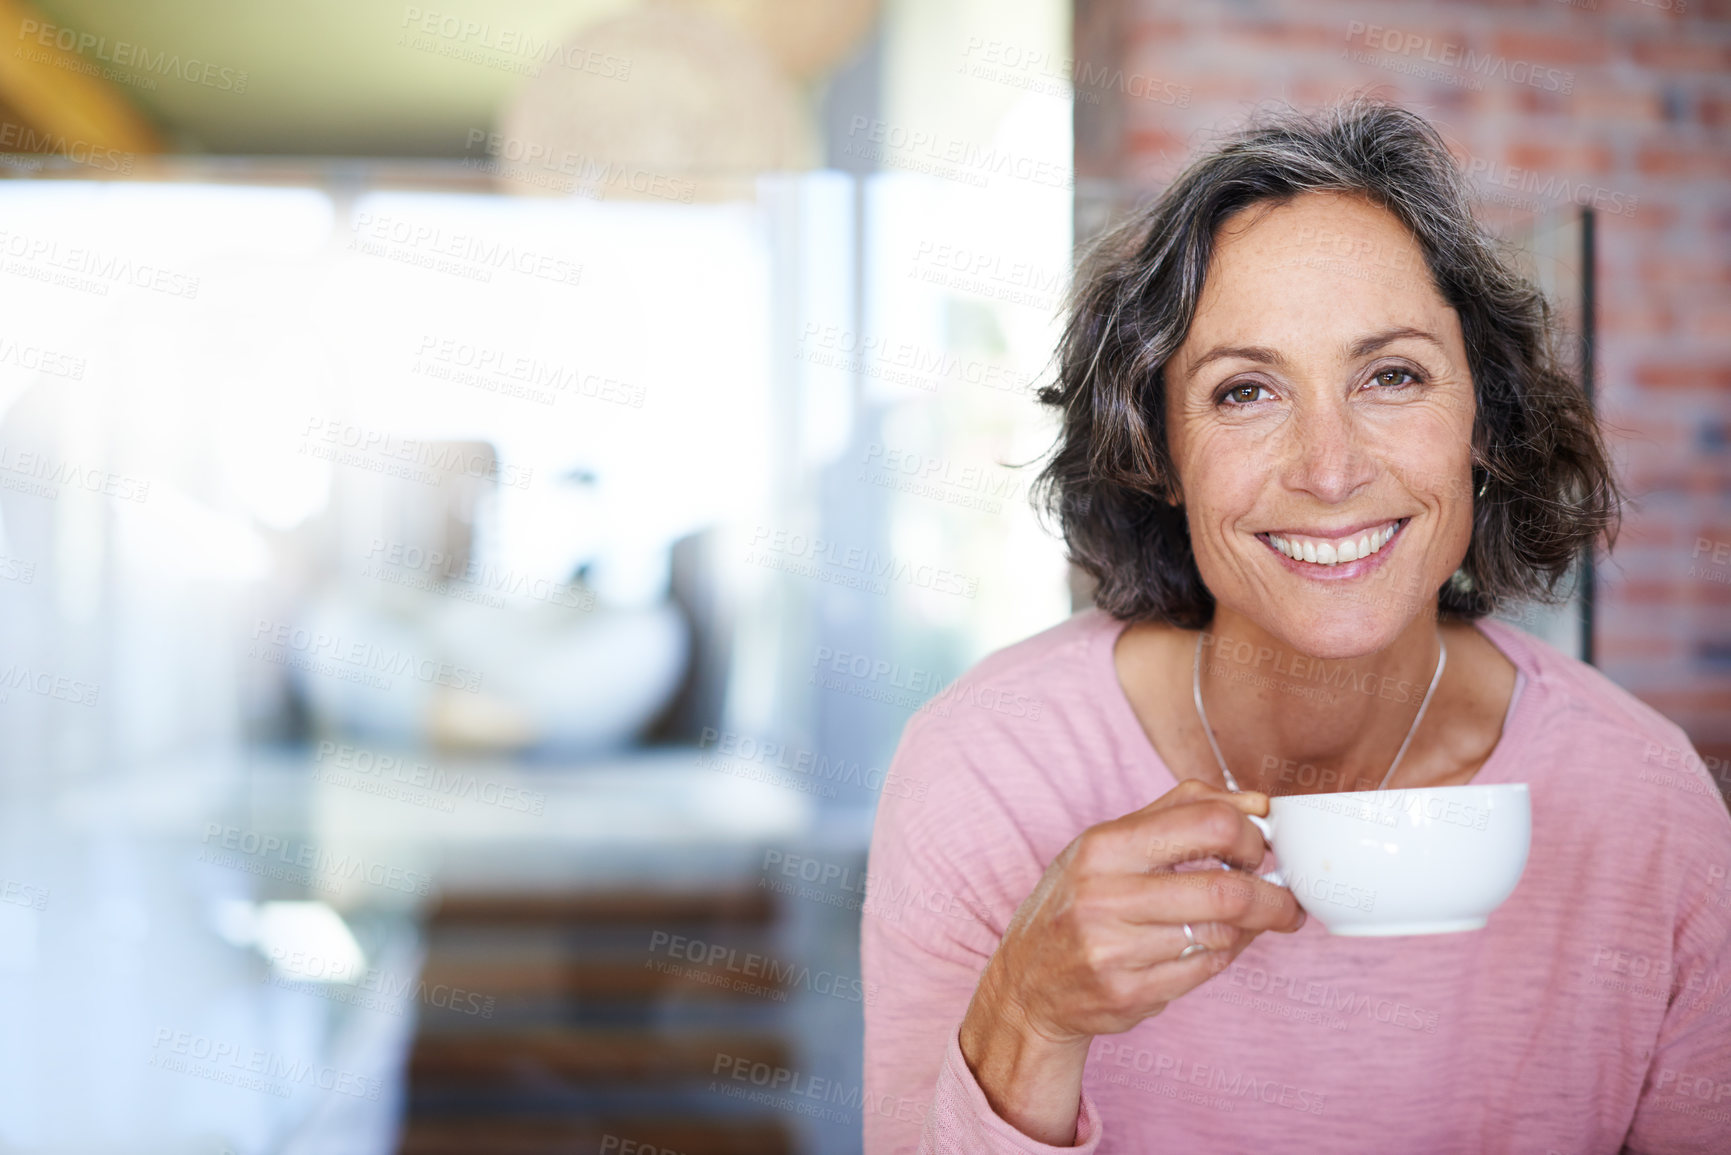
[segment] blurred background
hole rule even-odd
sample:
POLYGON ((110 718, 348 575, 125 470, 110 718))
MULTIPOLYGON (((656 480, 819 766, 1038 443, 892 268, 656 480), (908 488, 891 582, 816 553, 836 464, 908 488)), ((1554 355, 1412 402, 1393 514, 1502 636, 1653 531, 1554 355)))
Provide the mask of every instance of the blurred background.
POLYGON ((1164 0, 353 0, 285 5, 207 0, 0 0, 0 990, 0 1152, 857 1152, 867 1100, 861 1073, 860 922, 948 896, 867 883, 865 852, 878 799, 926 790, 885 770, 914 711, 1018 708, 944 693, 979 658, 1088 606, 1090 589, 1028 507, 1028 481, 1054 430, 1030 394, 1046 374, 1076 249, 1165 186, 1192 153, 1266 101, 1311 107, 1368 85, 1433 119, 1475 183, 1481 212, 1555 298, 1635 499, 1614 557, 1578 574, 1568 604, 1506 612, 1684 725, 1722 790, 1731 791, 1731 33, 1726 0, 1179 4, 1164 0))

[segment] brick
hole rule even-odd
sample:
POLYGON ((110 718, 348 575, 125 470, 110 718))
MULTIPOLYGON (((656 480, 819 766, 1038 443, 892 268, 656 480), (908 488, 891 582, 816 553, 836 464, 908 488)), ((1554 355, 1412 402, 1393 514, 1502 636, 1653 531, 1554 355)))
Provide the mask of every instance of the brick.
POLYGON ((1509 166, 1549 173, 1570 174, 1611 174, 1614 170, 1614 157, 1610 148, 1604 144, 1587 142, 1561 145, 1531 141, 1513 143, 1507 151, 1506 162, 1509 166))
POLYGON ((1136 155, 1146 157, 1159 156, 1188 159, 1191 147, 1189 142, 1182 134, 1154 126, 1135 128, 1127 134, 1127 144, 1136 155))
POLYGON ((1685 145, 1646 145, 1637 152, 1637 166, 1643 174, 1674 178, 1678 177, 1723 180, 1731 177, 1731 153, 1722 148, 1717 150, 1685 145))
POLYGON ((1731 695, 1731 679, 1719 685, 1689 690, 1649 690, 1636 694, 1640 699, 1669 717, 1675 718, 1685 714, 1710 717, 1715 715, 1716 710, 1722 710, 1724 701, 1731 695))
POLYGON ((1628 639, 1607 638, 1603 636, 1595 636, 1595 648, 1600 662, 1651 658, 1662 659, 1672 657, 1676 652, 1668 641, 1647 636, 1628 639))
POLYGON ((1636 381, 1641 387, 1651 389, 1686 389, 1731 390, 1731 363, 1695 362, 1648 362, 1636 367, 1636 381))
POLYGON ((1640 39, 1628 46, 1630 58, 1637 64, 1661 73, 1698 72, 1719 75, 1731 70, 1731 44, 1716 43, 1704 38, 1682 37, 1673 35, 1660 39, 1640 39))
POLYGON ((1597 77, 1577 81, 1570 110, 1572 117, 1581 123, 1602 126, 1613 123, 1637 125, 1659 125, 1665 122, 1662 100, 1657 90, 1634 90, 1606 82, 1597 77))
POLYGON ((1508 57, 1511 63, 1518 61, 1544 68, 1578 71, 1584 68, 1608 63, 1610 56, 1609 44, 1598 27, 1584 25, 1572 34, 1530 32, 1517 29, 1503 31, 1494 38, 1494 50, 1499 54, 1508 57))
POLYGON ((1559 92, 1549 92, 1523 86, 1514 95, 1516 104, 1520 112, 1527 116, 1542 119, 1566 119, 1576 110, 1579 88, 1574 95, 1559 92))
POLYGON ((1687 332, 1700 337, 1723 340, 1727 334, 1731 334, 1731 305, 1723 302, 1700 302, 1684 308, 1680 328, 1687 332))
POLYGON ((1682 285, 1697 295, 1707 286, 1731 284, 1731 265, 1703 253, 1692 259, 1679 256, 1670 256, 1637 262, 1639 281, 1648 286, 1682 285))
POLYGON ((1720 129, 1731 126, 1731 99, 1710 95, 1702 95, 1696 99, 1696 113, 1699 123, 1706 127, 1720 129))

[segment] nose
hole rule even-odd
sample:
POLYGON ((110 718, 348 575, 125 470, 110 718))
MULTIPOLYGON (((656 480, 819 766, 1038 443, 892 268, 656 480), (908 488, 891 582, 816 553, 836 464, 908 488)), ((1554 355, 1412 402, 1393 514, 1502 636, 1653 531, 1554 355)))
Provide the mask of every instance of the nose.
POLYGON ((1318 401, 1298 405, 1286 427, 1290 443, 1283 464, 1283 481, 1289 489, 1309 494, 1324 504, 1338 504, 1347 501, 1373 481, 1376 470, 1375 458, 1368 450, 1348 404, 1342 400, 1334 402, 1318 401))

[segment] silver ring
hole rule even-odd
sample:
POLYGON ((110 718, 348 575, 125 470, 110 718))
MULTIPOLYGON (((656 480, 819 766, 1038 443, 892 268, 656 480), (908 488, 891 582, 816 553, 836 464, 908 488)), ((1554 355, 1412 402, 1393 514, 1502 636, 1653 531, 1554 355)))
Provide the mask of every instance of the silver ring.
POLYGON ((1190 925, 1186 923, 1181 925, 1188 944, 1176 958, 1183 959, 1197 952, 1210 950, 1207 946, 1197 941, 1190 925))

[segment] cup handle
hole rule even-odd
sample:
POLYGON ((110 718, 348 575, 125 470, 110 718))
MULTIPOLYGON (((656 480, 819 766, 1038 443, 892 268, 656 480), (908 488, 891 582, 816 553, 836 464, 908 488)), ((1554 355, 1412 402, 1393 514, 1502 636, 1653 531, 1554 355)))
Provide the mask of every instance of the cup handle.
MULTIPOLYGON (((1275 826, 1272 816, 1268 818, 1252 815, 1247 815, 1248 820, 1255 825, 1272 848, 1272 844, 1275 826)), ((1287 886, 1283 872, 1278 868, 1262 874, 1258 877, 1277 886, 1287 886)))

